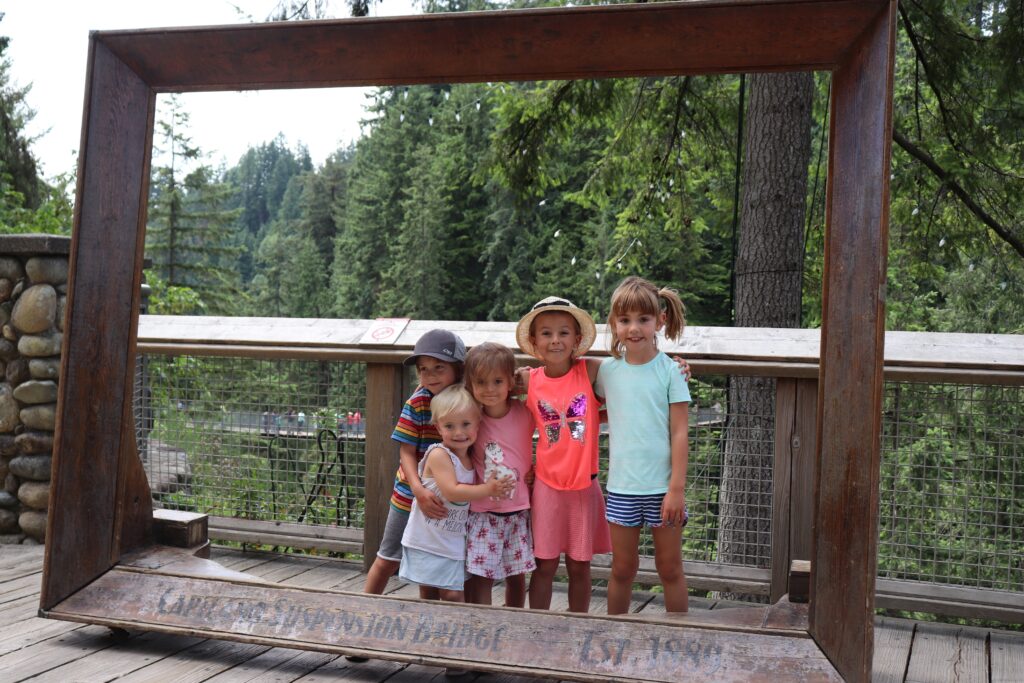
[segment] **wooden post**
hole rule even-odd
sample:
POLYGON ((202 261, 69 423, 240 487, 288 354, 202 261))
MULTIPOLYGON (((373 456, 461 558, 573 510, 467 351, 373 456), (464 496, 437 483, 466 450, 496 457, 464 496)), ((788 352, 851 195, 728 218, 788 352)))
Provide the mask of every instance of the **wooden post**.
POLYGON ((776 408, 772 540, 771 602, 776 603, 788 590, 789 572, 792 560, 809 560, 811 556, 814 506, 814 469, 817 450, 816 416, 818 381, 813 379, 779 378, 776 385, 776 408))
POLYGON ((133 427, 124 423, 131 414, 134 355, 141 273, 154 98, 152 89, 93 35, 91 42, 73 234, 70 253, 67 310, 61 368, 41 607, 49 608, 111 568, 123 549, 147 541, 151 514, 149 494, 139 462, 126 436, 133 427))
POLYGON ((877 15, 834 70, 824 271, 818 426, 820 456, 818 460, 810 618, 810 634, 847 681, 870 681, 872 668, 874 608, 877 565, 881 403, 883 380, 884 309, 886 274, 896 0, 892 0, 877 15))
POLYGON ((367 363, 367 372, 365 467, 365 500, 363 541, 364 569, 368 570, 374 561, 382 536, 388 512, 395 474, 398 466, 398 445, 390 438, 401 411, 404 398, 402 391, 403 366, 395 364, 367 363))

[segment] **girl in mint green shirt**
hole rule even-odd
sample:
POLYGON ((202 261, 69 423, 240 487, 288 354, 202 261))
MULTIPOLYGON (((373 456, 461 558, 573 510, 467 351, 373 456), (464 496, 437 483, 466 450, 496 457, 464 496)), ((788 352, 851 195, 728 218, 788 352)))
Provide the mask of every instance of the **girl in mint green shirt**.
POLYGON ((605 400, 609 423, 610 443, 607 513, 612 539, 612 570, 608 588, 608 614, 628 612, 634 579, 639 565, 639 540, 642 527, 650 527, 654 542, 656 568, 663 586, 667 613, 688 611, 688 594, 681 553, 681 534, 686 521, 685 490, 688 455, 688 407, 690 396, 685 377, 679 373, 675 363, 657 349, 657 333, 664 328, 667 339, 679 339, 685 326, 683 304, 674 290, 658 287, 636 276, 623 279, 612 296, 608 327, 612 334, 611 357, 602 361, 595 384, 595 393, 605 400))

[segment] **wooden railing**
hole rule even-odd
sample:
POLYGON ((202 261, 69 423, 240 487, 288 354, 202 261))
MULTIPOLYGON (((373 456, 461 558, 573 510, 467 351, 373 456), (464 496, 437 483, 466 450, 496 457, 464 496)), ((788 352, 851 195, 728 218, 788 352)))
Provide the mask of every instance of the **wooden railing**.
MULTIPOLYGON (((142 354, 359 362, 366 363, 366 454, 365 487, 365 529, 344 529, 326 535, 322 529, 303 531, 302 525, 262 525, 230 520, 211 521, 211 536, 301 547, 325 546, 325 538, 338 549, 360 552, 371 562, 381 538, 397 460, 397 449, 389 437, 410 387, 401 363, 421 333, 438 326, 455 331, 470 346, 485 341, 496 341, 515 348, 514 322, 411 321, 394 343, 386 346, 360 343, 374 321, 350 320, 141 316, 137 350, 142 354)), ((695 376, 712 375, 772 377, 776 379, 771 569, 687 561, 687 575, 692 588, 769 595, 774 603, 786 590, 789 561, 812 557, 819 331, 815 330, 689 327, 682 343, 664 349, 688 358, 695 376)), ((885 336, 885 379, 908 382, 1024 386, 1024 337, 1012 335, 985 335, 890 332, 885 336)), ((921 582, 880 579, 877 584, 877 606, 1012 621, 1024 620, 1024 593, 977 589, 921 582)), ((601 325, 593 355, 606 355, 608 338, 601 325)), ((657 582, 652 562, 640 579, 657 582)), ((596 562, 594 576, 606 576, 608 567, 596 562)))

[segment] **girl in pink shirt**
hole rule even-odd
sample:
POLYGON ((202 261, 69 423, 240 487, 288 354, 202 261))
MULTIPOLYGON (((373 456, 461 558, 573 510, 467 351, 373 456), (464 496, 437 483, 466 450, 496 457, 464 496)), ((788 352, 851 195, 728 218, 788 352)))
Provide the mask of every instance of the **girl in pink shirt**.
POLYGON ((468 525, 466 568, 469 575, 466 585, 466 601, 481 604, 490 604, 494 580, 505 580, 505 606, 523 607, 526 599, 526 574, 536 568, 532 545, 529 489, 532 455, 533 419, 522 403, 511 396, 516 366, 515 357, 511 350, 501 344, 486 342, 473 347, 467 354, 465 362, 465 384, 482 408, 482 417, 472 454, 478 480, 485 481, 494 473, 499 477, 510 476, 517 485, 508 495, 495 499, 482 499, 471 502, 468 525))

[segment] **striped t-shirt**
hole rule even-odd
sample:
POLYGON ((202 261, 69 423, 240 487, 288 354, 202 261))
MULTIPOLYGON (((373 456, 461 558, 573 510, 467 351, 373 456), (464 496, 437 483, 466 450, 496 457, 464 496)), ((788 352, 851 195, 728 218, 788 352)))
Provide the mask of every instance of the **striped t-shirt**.
MULTIPOLYGON (((442 440, 432 421, 430 406, 433 394, 424 387, 418 387, 405 403, 391 438, 399 443, 413 445, 416 449, 417 462, 421 460, 429 446, 442 440)), ((411 509, 413 495, 400 465, 399 466, 390 503, 395 509, 408 513, 411 509)))

